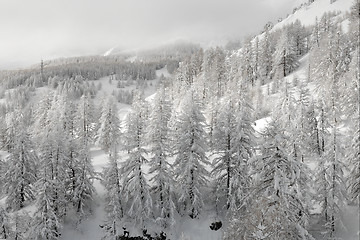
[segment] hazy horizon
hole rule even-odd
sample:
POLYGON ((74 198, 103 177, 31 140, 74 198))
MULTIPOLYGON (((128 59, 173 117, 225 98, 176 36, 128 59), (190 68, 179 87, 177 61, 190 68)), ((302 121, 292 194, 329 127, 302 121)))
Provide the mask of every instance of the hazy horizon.
POLYGON ((59 1, 49 1, 41 0, 25 1, 15 0, 11 1, 0 0, 0 27, 2 31, 2 38, 0 42, 0 69, 9 69, 25 67, 44 60, 65 57, 101 54, 114 47, 125 50, 153 46, 179 39, 201 44, 201 46, 222 44, 228 40, 239 39, 260 32, 264 25, 269 21, 273 22, 291 12, 294 7, 306 0, 227 0, 223 1, 191 0, 174 1, 160 0, 149 1, 143 0, 105 0, 100 2, 95 0, 59 1))

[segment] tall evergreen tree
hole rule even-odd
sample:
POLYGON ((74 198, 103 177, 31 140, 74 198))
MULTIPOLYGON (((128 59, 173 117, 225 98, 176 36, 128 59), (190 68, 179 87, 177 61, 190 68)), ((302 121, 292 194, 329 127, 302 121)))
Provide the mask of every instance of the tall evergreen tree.
POLYGON ((66 141, 63 122, 58 120, 60 115, 62 117, 59 96, 55 95, 50 109, 47 115, 47 124, 43 134, 43 138, 40 147, 40 152, 39 156, 41 173, 37 185, 39 192, 37 203, 38 208, 34 218, 32 238, 37 239, 59 239, 62 226, 61 222, 66 213, 66 207, 67 203, 66 198, 66 185, 63 184, 67 181, 67 168, 66 164, 68 161, 66 141))
POLYGON ((231 189, 231 183, 234 172, 234 167, 235 163, 233 153, 234 146, 233 138, 234 140, 235 131, 236 119, 234 102, 229 98, 225 98, 222 103, 219 107, 220 111, 215 122, 213 137, 214 145, 213 149, 213 153, 215 157, 212 164, 214 168, 211 173, 215 176, 216 180, 216 186, 227 186, 219 189, 224 192, 217 193, 218 197, 216 198, 225 198, 225 201, 223 200, 229 209, 231 200, 230 200, 232 192, 231 189))
POLYGON ((149 141, 150 151, 153 155, 149 162, 150 166, 149 174, 154 175, 150 180, 152 183, 152 192, 155 198, 154 205, 157 211, 156 214, 156 221, 164 228, 165 228, 174 224, 174 212, 176 211, 174 201, 173 203, 174 183, 173 174, 168 159, 170 153, 169 136, 169 129, 168 125, 171 113, 171 105, 166 96, 164 87, 161 85, 156 94, 152 111, 150 115, 150 121, 149 121, 147 139, 149 141))
POLYGON ((112 143, 111 141, 120 135, 120 122, 118 114, 118 112, 116 104, 116 100, 113 98, 109 98, 106 104, 103 108, 101 114, 100 121, 99 119, 100 125, 100 127, 98 131, 98 135, 97 140, 98 144, 102 146, 102 148, 106 151, 108 151, 112 143))
POLYGON ((296 69, 298 65, 297 52, 296 54, 295 44, 292 39, 287 29, 286 29, 282 31, 279 41, 277 42, 276 51, 274 52, 273 59, 273 70, 274 74, 275 74, 277 70, 277 76, 282 77, 280 78, 285 77, 290 73, 296 69))
POLYGON ((55 193, 56 187, 52 182, 51 177, 51 173, 52 169, 44 164, 44 167, 38 183, 39 191, 39 195, 37 201, 37 206, 38 208, 35 214, 34 219, 32 231, 29 236, 33 239, 42 240, 54 240, 59 239, 61 232, 62 225, 60 219, 58 215, 58 208, 57 204, 58 200, 55 193))
POLYGON ((26 201, 30 201, 35 199, 34 186, 36 179, 36 172, 37 157, 26 126, 25 127, 24 120, 21 111, 15 111, 13 114, 18 117, 13 119, 14 122, 17 126, 17 131, 16 129, 14 144, 6 161, 6 170, 3 176, 4 185, 3 188, 5 192, 8 196, 6 200, 8 207, 14 210, 17 210, 23 207, 26 201))
POLYGON ((80 100, 78 106, 76 116, 75 115, 76 130, 81 140, 86 141, 87 146, 88 145, 92 143, 94 139, 95 131, 94 124, 95 126, 95 109, 94 104, 92 100, 89 95, 83 95, 80 100))
POLYGON ((304 162, 305 157, 310 156, 309 153, 313 153, 314 142, 312 138, 313 136, 309 135, 309 133, 313 134, 314 128, 317 128, 313 124, 314 117, 310 107, 311 105, 310 93, 308 87, 304 83, 300 83, 299 92, 299 98, 296 105, 296 119, 292 120, 295 122, 295 133, 292 135, 295 139, 294 143, 298 149, 297 155, 298 159, 304 162))
MULTIPOLYGON (((76 180, 74 183, 75 184, 73 198, 72 203, 76 206, 76 210, 79 214, 83 215, 87 211, 91 212, 91 204, 93 195, 95 191, 92 181, 95 177, 95 173, 92 165, 90 153, 90 146, 93 139, 94 111, 92 103, 89 96, 83 95, 80 100, 77 110, 77 115, 74 119, 74 123, 75 127, 76 135, 74 138, 75 142, 74 143, 78 148, 76 165, 73 174, 76 180)), ((116 129, 114 129, 114 134, 116 133, 116 129)), ((117 113, 116 107, 115 112, 117 113)))
POLYGON ((109 161, 108 165, 104 168, 103 173, 103 183, 107 192, 105 196, 106 205, 107 219, 108 225, 112 225, 112 236, 117 236, 117 225, 124 215, 122 191, 121 177, 118 160, 117 144, 119 140, 115 141, 110 148, 109 157, 109 161))
POLYGON ((226 87, 226 71, 225 62, 226 56, 223 50, 219 47, 218 46, 215 50, 214 62, 213 73, 214 78, 217 88, 216 93, 218 97, 222 96, 226 87))
POLYGON ((253 45, 253 50, 252 48, 253 54, 252 59, 252 63, 254 67, 253 68, 253 76, 255 83, 252 85, 255 86, 256 82, 259 78, 260 74, 259 71, 259 67, 260 49, 259 40, 257 36, 255 39, 255 43, 253 45))
POLYGON ((63 125, 63 131, 64 135, 63 135, 66 145, 66 149, 67 149, 66 153, 67 157, 66 166, 66 173, 67 173, 65 185, 66 199, 67 201, 72 203, 74 207, 76 204, 74 201, 74 195, 75 193, 77 176, 79 151, 80 146, 76 140, 77 133, 76 128, 75 120, 76 112, 76 106, 66 95, 62 95, 60 99, 60 116, 58 116, 58 120, 54 120, 62 123, 59 124, 63 125))
POLYGON ((149 161, 145 158, 147 151, 145 148, 144 137, 145 121, 147 118, 145 103, 140 94, 137 94, 134 98, 132 106, 132 110, 128 115, 126 121, 126 128, 124 136, 125 144, 125 149, 128 153, 128 157, 123 164, 121 168, 121 172, 124 178, 124 195, 125 201, 129 204, 127 213, 132 218, 141 226, 151 217, 152 209, 152 202, 149 185, 145 177, 144 164, 149 161))
POLYGON ((339 135, 336 121, 339 121, 334 117, 332 124, 336 124, 332 128, 330 141, 325 152, 325 156, 327 160, 325 162, 325 180, 328 185, 327 197, 326 212, 329 219, 325 219, 325 225, 326 231, 324 233, 328 239, 336 239, 336 233, 338 230, 338 226, 342 224, 342 219, 340 216, 340 212, 346 198, 345 188, 345 184, 343 172, 345 167, 340 159, 343 152, 339 143, 339 135))
POLYGON ((306 39, 305 41, 307 33, 304 26, 302 26, 301 21, 297 19, 296 21, 289 26, 289 33, 291 38, 294 43, 295 51, 297 57, 301 57, 303 55, 307 52, 306 39))
POLYGON ((53 99, 53 93, 49 93, 43 97, 40 101, 38 105, 35 109, 34 120, 35 118, 35 120, 32 133, 34 137, 36 143, 39 143, 45 134, 43 130, 47 128, 49 124, 49 119, 48 115, 52 105, 53 99))
POLYGON ((340 139, 341 135, 339 133, 339 125, 341 120, 340 116, 342 115, 338 100, 338 83, 336 79, 336 75, 332 75, 329 97, 329 108, 328 121, 330 128, 330 134, 325 145, 322 166, 323 173, 321 174, 322 178, 321 185, 326 187, 323 192, 324 195, 323 210, 325 218, 325 222, 324 226, 326 230, 324 233, 328 239, 335 239, 337 238, 336 234, 338 230, 338 226, 342 224, 342 219, 340 216, 340 210, 347 198, 345 189, 344 173, 345 167, 343 163, 344 150, 340 139))
POLYGON ((255 85, 254 71, 253 58, 253 50, 252 43, 250 39, 248 39, 244 44, 242 49, 241 60, 241 75, 244 80, 248 82, 253 86, 255 85))
POLYGON ((259 62, 259 71, 263 79, 262 84, 266 84, 265 79, 270 78, 270 74, 272 71, 272 53, 271 48, 269 35, 269 31, 267 29, 264 34, 264 36, 260 43, 259 49, 260 47, 259 62))
POLYGON ((226 186, 221 188, 224 192, 222 197, 226 196, 226 207, 235 210, 245 204, 245 197, 249 190, 249 174, 247 165, 254 152, 253 148, 255 144, 254 139, 254 133, 251 124, 251 117, 252 115, 251 108, 246 97, 246 93, 242 91, 240 99, 233 95, 225 98, 223 103, 220 107, 220 111, 216 123, 214 134, 216 143, 214 149, 215 158, 213 162, 214 168, 212 172, 216 177, 219 185, 226 186), (238 99, 234 101, 229 99, 238 99))
POLYGON ((352 61, 350 65, 350 70, 348 74, 353 81, 349 85, 350 91, 346 91, 354 94, 350 94, 349 100, 346 104, 348 107, 348 114, 353 121, 354 125, 353 128, 355 132, 351 142, 351 145, 349 149, 348 159, 351 164, 351 171, 349 175, 348 184, 350 196, 353 201, 357 199, 358 203, 359 210, 360 212, 360 47, 359 49, 360 41, 360 0, 355 0, 351 8, 350 25, 350 32, 354 35, 350 37, 352 43, 356 46, 352 61), (357 89, 357 91, 352 91, 352 89, 357 89))
MULTIPOLYGON (((256 162, 255 171, 258 175, 258 180, 256 185, 257 193, 268 197, 264 199, 260 197, 260 201, 266 201, 265 206, 261 204, 268 216, 272 216, 271 220, 267 218, 261 224, 266 227, 265 233, 275 239, 311 239, 308 233, 304 236, 300 236, 306 231, 308 218, 308 211, 306 203, 300 196, 307 180, 306 175, 307 168, 300 162, 294 159, 292 153, 288 151, 287 144, 289 140, 282 128, 276 122, 279 120, 273 120, 270 124, 266 131, 260 159, 256 162)), ((256 227, 261 222, 256 222, 255 225, 256 227)))
MULTIPOLYGON (((75 185, 73 201, 75 204, 77 213, 81 215, 85 214, 87 211, 91 212, 91 204, 93 199, 93 195, 95 191, 95 189, 92 182, 95 177, 95 173, 91 162, 90 149, 89 145, 84 144, 80 145, 77 168, 77 174, 75 174, 76 178, 75 185)), ((85 141, 80 141, 83 142, 85 141)))
POLYGON ((108 103, 113 105, 108 109, 112 109, 112 121, 108 123, 113 125, 108 127, 112 129, 112 132, 109 136, 109 143, 111 144, 109 148, 109 161, 108 165, 104 169, 102 174, 103 176, 103 183, 107 192, 106 191, 105 199, 107 204, 105 209, 107 213, 107 218, 108 224, 112 226, 112 230, 111 235, 115 237, 117 234, 117 225, 119 221, 123 218, 124 214, 123 203, 122 180, 118 162, 119 160, 118 150, 120 147, 120 121, 118 117, 118 112, 116 104, 110 99, 108 103))
POLYGON ((178 182, 180 191, 179 203, 182 204, 182 213, 186 213, 192 218, 197 218, 201 212, 204 204, 203 199, 203 192, 207 182, 208 171, 206 170, 205 166, 209 164, 206 154, 207 146, 205 129, 205 119, 200 108, 200 104, 192 90, 189 90, 183 101, 176 125, 174 144, 173 146, 175 158, 174 164, 176 180, 178 182))

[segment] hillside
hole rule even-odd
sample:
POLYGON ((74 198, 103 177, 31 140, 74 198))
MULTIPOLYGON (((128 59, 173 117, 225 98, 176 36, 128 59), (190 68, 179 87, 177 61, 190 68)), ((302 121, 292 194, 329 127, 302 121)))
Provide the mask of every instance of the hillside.
POLYGON ((333 1, 333 3, 329 0, 317 0, 310 4, 305 3, 298 9, 292 14, 291 14, 280 22, 276 24, 273 29, 274 30, 280 29, 285 26, 295 22, 296 20, 300 20, 303 25, 307 26, 314 25, 317 17, 318 21, 326 12, 338 12, 340 13, 339 17, 342 17, 348 13, 354 1, 350 0, 341 0, 333 1))

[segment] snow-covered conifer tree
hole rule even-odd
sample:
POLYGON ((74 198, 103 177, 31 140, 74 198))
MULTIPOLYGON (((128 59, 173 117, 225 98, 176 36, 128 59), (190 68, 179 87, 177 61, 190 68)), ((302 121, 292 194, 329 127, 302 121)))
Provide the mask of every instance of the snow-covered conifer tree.
POLYGON ((251 125, 251 109, 247 100, 244 96, 247 93, 241 93, 243 97, 239 100, 233 95, 224 98, 218 116, 214 130, 214 136, 216 144, 214 146, 214 153, 215 157, 213 162, 214 168, 212 172, 215 175, 217 183, 220 187, 219 197, 225 198, 225 204, 227 208, 231 207, 233 211, 244 204, 244 197, 249 189, 249 175, 247 166, 249 160, 253 154, 254 140, 253 129, 251 125))
POLYGON ((80 100, 78 106, 76 117, 76 128, 80 139, 87 142, 86 144, 91 144, 94 139, 95 110, 94 104, 89 95, 83 95, 80 100))
POLYGON ((126 121, 126 127, 124 135, 125 145, 125 149, 128 153, 128 157, 120 168, 124 178, 124 183, 123 187, 124 199, 128 204, 128 210, 127 214, 136 221, 137 224, 142 225, 151 217, 152 209, 152 201, 150 193, 150 188, 146 180, 143 165, 149 161, 144 157, 147 153, 144 143, 145 120, 147 119, 146 108, 145 103, 140 94, 137 93, 133 101, 132 110, 128 115, 126 121))
POLYGON ((320 39, 319 24, 318 19, 316 16, 315 22, 311 36, 311 42, 312 48, 316 47, 320 47, 320 39))
POLYGON ((59 100, 60 102, 59 106, 60 106, 58 119, 54 121, 59 121, 59 124, 63 126, 63 134, 64 132, 63 138, 65 141, 66 146, 65 147, 67 150, 65 154, 67 155, 66 168, 66 173, 67 173, 65 185, 66 191, 66 200, 70 202, 74 205, 76 204, 73 201, 76 184, 77 175, 76 175, 78 167, 79 145, 76 139, 77 134, 76 129, 75 119, 76 113, 76 106, 66 95, 62 95, 59 100))
POLYGON ((60 219, 58 215, 58 200, 56 194, 56 186, 52 183, 51 176, 52 175, 50 171, 52 171, 51 167, 47 166, 43 164, 42 174, 38 183, 39 191, 39 195, 36 204, 38 208, 34 216, 34 220, 32 224, 32 230, 29 236, 33 239, 42 240, 54 240, 59 239, 61 232, 62 225, 60 219))
POLYGON ((181 212, 187 214, 192 218, 197 218, 201 212, 204 204, 203 200, 203 196, 207 181, 208 172, 205 167, 205 166, 209 164, 206 154, 207 146, 205 128, 205 119, 203 114, 202 114, 199 102, 192 89, 190 89, 184 98, 182 103, 181 112, 179 113, 175 129, 175 138, 173 144, 174 155, 175 155, 174 169, 180 192, 180 196, 179 200, 181 212))
POLYGON ((267 29, 264 34, 264 38, 261 40, 259 48, 260 48, 259 61, 259 73, 263 80, 261 84, 263 84, 262 85, 266 83, 265 80, 266 78, 270 78, 270 74, 272 70, 272 57, 271 46, 269 36, 269 32, 267 29))
POLYGON ((278 76, 285 77, 290 73, 295 70, 298 65, 298 61, 294 43, 289 35, 289 33, 286 29, 282 31, 280 38, 277 43, 276 50, 274 53, 273 58, 273 71, 278 71, 278 76))
MULTIPOLYGON (((354 136, 352 140, 352 144, 350 149, 350 153, 348 156, 348 158, 351 164, 351 170, 348 181, 349 187, 349 193, 351 198, 355 201, 355 200, 360 198, 360 159, 359 161, 360 155, 360 129, 358 126, 356 132, 355 130, 354 136)), ((360 118, 356 121, 359 122, 360 118)))
POLYGON ((351 20, 355 35, 353 41, 357 47, 354 54, 353 59, 350 65, 350 79, 353 79, 352 84, 349 84, 351 89, 357 89, 356 93, 350 90, 352 96, 349 100, 347 106, 349 106, 349 113, 350 118, 354 119, 354 128, 355 132, 349 150, 348 159, 351 164, 351 170, 348 181, 350 197, 354 200, 358 199, 358 206, 360 210, 360 46, 359 48, 360 40, 360 1, 358 0, 353 3, 351 14, 351 20))
POLYGON ((208 133, 209 141, 208 145, 210 149, 213 149, 215 143, 214 129, 217 124, 218 116, 219 112, 219 108, 218 103, 219 98, 209 99, 207 106, 206 111, 208 115, 207 117, 208 121, 208 133))
POLYGON ((171 111, 171 105, 169 101, 166 97, 164 86, 160 86, 156 94, 153 105, 153 109, 150 114, 150 118, 147 134, 147 138, 150 147, 149 151, 152 153, 152 157, 149 162, 151 167, 149 171, 153 176, 150 180, 152 183, 152 192, 154 196, 154 206, 156 210, 155 220, 164 228, 168 227, 174 224, 174 219, 175 205, 173 201, 174 183, 173 174, 168 159, 170 153, 169 134, 169 128, 168 124, 170 119, 171 111))
POLYGON ((5 117, 4 127, 5 127, 2 139, 2 148, 3 148, 8 151, 11 151, 14 147, 16 139, 16 133, 17 129, 16 122, 16 113, 8 113, 5 117))
POLYGON ((255 44, 254 42, 253 47, 252 52, 253 50, 252 59, 252 63, 254 67, 253 68, 253 74, 254 82, 253 86, 255 86, 256 82, 259 78, 260 77, 259 66, 260 50, 259 39, 257 36, 255 39, 255 44))
POLYGON ((294 43, 295 52, 297 57, 299 57, 303 55, 307 52, 307 48, 305 39, 307 34, 305 27, 302 25, 300 20, 298 19, 288 27, 288 30, 293 43, 294 43))
POLYGON ((273 120, 269 125, 265 133, 264 141, 261 145, 262 155, 254 162, 255 183, 252 201, 242 219, 235 219, 228 232, 234 236, 245 239, 256 236, 265 236, 271 239, 312 239, 311 235, 306 231, 307 226, 308 210, 306 204, 299 196, 304 185, 306 168, 301 162, 297 161, 292 158, 292 153, 288 151, 287 144, 288 138, 278 123, 278 120, 273 120))
POLYGON ((255 66, 253 64, 253 54, 252 43, 250 39, 246 39, 248 40, 244 43, 243 49, 242 47, 241 64, 241 75, 243 79, 247 82, 250 82, 253 87, 255 85, 254 72, 254 68, 255 66))
POLYGON ((233 146, 232 153, 234 157, 234 173, 233 178, 231 182, 231 200, 230 204, 233 209, 238 208, 246 204, 247 201, 246 196, 248 193, 250 185, 249 172, 249 160, 253 157, 254 151, 255 141, 254 130, 252 126, 253 122, 253 109, 249 97, 248 89, 246 85, 242 86, 240 85, 239 89, 238 94, 235 113, 236 118, 236 122, 233 137, 233 146))
POLYGON ((341 113, 341 109, 338 103, 338 86, 335 80, 335 76, 333 76, 330 97, 329 122, 331 129, 330 137, 326 146, 324 154, 325 160, 324 164, 325 166, 325 180, 328 185, 328 189, 326 193, 328 203, 323 207, 327 207, 326 212, 329 218, 325 220, 325 224, 326 232, 323 232, 328 239, 336 239, 336 233, 338 230, 338 226, 342 224, 342 219, 340 215, 341 207, 346 199, 344 172, 345 167, 343 163, 344 150, 340 140, 341 136, 338 129, 341 113))
POLYGON ((107 213, 107 220, 108 224, 111 224, 112 228, 112 235, 115 236, 117 235, 116 231, 117 223, 124 217, 123 200, 122 191, 121 176, 118 161, 119 155, 118 157, 117 147, 118 141, 115 141, 112 145, 109 150, 109 161, 108 166, 104 168, 103 173, 103 179, 102 183, 103 183, 107 192, 105 196, 106 205, 105 209, 107 213))
POLYGON ((74 168, 71 172, 75 181, 74 180, 73 196, 72 201, 75 208, 76 206, 76 211, 81 214, 85 214, 85 211, 91 211, 91 203, 93 194, 95 190, 93 186, 92 180, 95 174, 91 161, 90 150, 90 145, 93 139, 93 126, 94 122, 93 117, 93 106, 89 96, 82 96, 79 103, 77 110, 77 114, 74 120, 74 127, 77 135, 73 136, 74 140, 74 145, 78 147, 77 152, 76 160, 74 168))
POLYGON ((233 140, 233 134, 235 134, 235 126, 236 122, 234 102, 230 98, 224 98, 222 103, 219 107, 220 111, 215 122, 213 133, 213 140, 215 143, 213 149, 213 153, 215 157, 212 163, 214 167, 212 173, 216 178, 216 185, 221 186, 217 194, 219 199, 224 198, 228 209, 230 206, 230 198, 232 193, 230 184, 234 173, 234 166, 233 151, 232 153, 234 143, 233 140))
POLYGON ((90 146, 85 144, 80 139, 80 143, 84 144, 80 146, 78 158, 77 169, 74 192, 73 197, 73 201, 76 205, 76 211, 80 214, 85 214, 85 211, 91 211, 91 203, 93 199, 93 195, 95 191, 92 181, 95 175, 95 173, 91 161, 90 150, 90 146))
POLYGON ((28 212, 16 212, 12 215, 11 219, 12 223, 12 239, 19 240, 24 240, 28 239, 28 233, 31 227, 31 218, 28 212))
POLYGON ((48 114, 52 105, 53 99, 53 93, 49 93, 41 99, 38 105, 35 109, 35 110, 34 118, 35 120, 32 133, 35 139, 36 143, 40 142, 44 134, 45 134, 43 130, 47 128, 49 124, 49 119, 48 114))
POLYGON ((305 158, 305 157, 312 153, 313 153, 314 142, 312 138, 312 134, 314 130, 317 126, 314 126, 312 122, 314 120, 314 116, 313 116, 310 108, 311 104, 310 94, 309 90, 304 83, 300 83, 299 94, 299 98, 296 105, 296 116, 293 122, 295 122, 295 131, 292 135, 295 139, 294 143, 298 149, 297 156, 303 163, 305 158))
POLYGON ((347 159, 350 164, 350 173, 348 179, 348 188, 351 200, 356 201, 357 199, 359 208, 360 208, 360 46, 360 0, 355 0, 351 8, 350 17, 350 28, 349 32, 350 34, 349 39, 354 49, 351 62, 349 66, 349 71, 345 74, 341 80, 344 84, 343 92, 345 92, 345 100, 343 104, 347 108, 345 113, 352 122, 349 134, 353 135, 347 151, 347 159))
POLYGON ((67 203, 66 196, 66 183, 68 178, 67 171, 67 164, 68 160, 66 140, 63 121, 59 121, 59 116, 62 116, 59 96, 55 95, 50 109, 47 114, 47 122, 40 145, 40 150, 39 157, 41 170, 39 179, 37 183, 37 187, 39 190, 37 201, 38 208, 34 218, 34 228, 32 234, 32 238, 37 239, 59 239, 61 228, 61 222, 66 213, 66 207, 67 203))
POLYGON ((12 120, 17 126, 15 133, 13 146, 10 151, 10 155, 7 157, 6 164, 6 170, 2 177, 4 184, 4 191, 7 195, 6 203, 8 207, 14 210, 17 210, 23 207, 26 201, 30 201, 35 199, 34 186, 36 179, 36 172, 37 156, 34 151, 34 147, 30 138, 27 127, 24 123, 24 117, 21 112, 17 110, 13 114, 17 117, 12 120))
POLYGON ((119 158, 118 152, 120 141, 120 121, 118 118, 118 113, 116 103, 112 101, 112 111, 113 117, 111 122, 113 131, 109 136, 109 143, 111 144, 109 149, 109 161, 108 165, 104 168, 103 173, 103 183, 107 191, 105 198, 107 204, 105 209, 107 212, 107 221, 112 227, 112 235, 116 237, 116 231, 117 223, 121 220, 124 215, 123 203, 122 182, 121 175, 118 162, 119 158))
POLYGON ((349 30, 349 37, 350 43, 353 47, 351 48, 356 49, 358 46, 359 48, 360 38, 360 16, 359 18, 360 12, 360 3, 358 0, 354 0, 352 5, 351 7, 349 21, 350 19, 349 30))
POLYGON ((226 77, 226 73, 225 60, 226 56, 223 50, 219 47, 218 46, 215 50, 213 71, 213 75, 216 85, 216 93, 218 97, 222 96, 226 87, 226 81, 225 83, 226 77))
POLYGON ((100 146, 107 152, 112 144, 111 140, 115 139, 120 136, 120 122, 118 114, 118 112, 116 104, 116 100, 112 97, 110 98, 109 98, 102 110, 101 115, 99 122, 100 122, 100 127, 98 131, 97 141, 100 146))

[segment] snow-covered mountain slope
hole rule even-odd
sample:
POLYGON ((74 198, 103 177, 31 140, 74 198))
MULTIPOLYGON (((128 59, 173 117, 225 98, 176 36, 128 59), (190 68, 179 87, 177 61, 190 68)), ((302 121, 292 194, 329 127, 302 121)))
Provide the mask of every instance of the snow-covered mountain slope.
POLYGON ((108 50, 103 54, 103 56, 107 56, 111 55, 115 48, 112 48, 108 50))
POLYGON ((331 0, 317 0, 309 5, 306 4, 304 5, 294 13, 288 16, 287 18, 276 24, 274 26, 272 30, 276 30, 280 29, 285 26, 295 22, 296 20, 300 20, 303 25, 307 26, 311 25, 315 23, 316 18, 320 19, 322 15, 327 12, 341 12, 341 15, 344 15, 350 8, 354 0, 338 0, 332 3, 331 4, 331 0))

